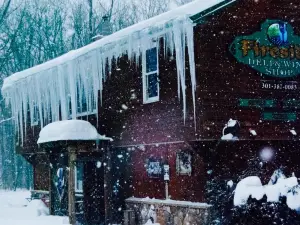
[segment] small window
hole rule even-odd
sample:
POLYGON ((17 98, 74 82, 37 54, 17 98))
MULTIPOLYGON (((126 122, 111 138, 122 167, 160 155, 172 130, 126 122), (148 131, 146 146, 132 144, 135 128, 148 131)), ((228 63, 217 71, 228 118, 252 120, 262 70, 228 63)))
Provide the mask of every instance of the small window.
POLYGON ((150 103, 154 102, 159 101, 159 79, 158 58, 158 52, 157 47, 154 47, 147 50, 143 53, 143 102, 146 103, 150 103))
POLYGON ((75 169, 75 192, 83 192, 83 163, 81 162, 77 162, 75 169))
MULTIPOLYGON (((88 99, 87 99, 85 94, 86 94, 84 90, 83 81, 79 81, 81 82, 78 82, 77 87, 76 93, 77 93, 76 97, 77 113, 76 111, 77 117, 90 115, 97 114, 97 107, 95 103, 95 100, 93 90, 90 90, 88 94, 88 99)), ((69 119, 73 118, 72 117, 72 108, 71 97, 69 94, 67 99, 69 107, 68 106, 69 119)), ((80 77, 77 79, 81 79, 80 77)))

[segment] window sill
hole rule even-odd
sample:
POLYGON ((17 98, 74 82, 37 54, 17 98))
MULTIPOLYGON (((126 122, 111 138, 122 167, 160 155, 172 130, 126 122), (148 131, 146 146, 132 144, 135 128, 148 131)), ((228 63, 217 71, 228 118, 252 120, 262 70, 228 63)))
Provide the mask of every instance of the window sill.
MULTIPOLYGON (((77 113, 76 117, 78 118, 79 117, 87 116, 92 115, 96 115, 97 114, 97 110, 92 111, 94 112, 87 112, 81 113, 77 113)), ((72 115, 71 116, 70 114, 69 119, 72 119, 72 115)))
POLYGON ((39 122, 37 121, 38 122, 31 123, 31 127, 38 126, 39 122))
POLYGON ((157 102, 159 101, 159 97, 153 97, 155 98, 151 98, 143 101, 143 104, 148 104, 152 103, 157 102))

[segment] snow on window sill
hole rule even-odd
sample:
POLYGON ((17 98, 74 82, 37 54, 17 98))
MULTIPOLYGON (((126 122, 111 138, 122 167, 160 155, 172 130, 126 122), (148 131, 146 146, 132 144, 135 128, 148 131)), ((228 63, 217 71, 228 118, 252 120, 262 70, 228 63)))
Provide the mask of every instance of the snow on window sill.
MULTIPOLYGON (((94 111, 90 112, 77 113, 76 116, 77 118, 80 117, 86 116, 93 115, 97 114, 97 110, 95 109, 94 111)), ((72 115, 69 115, 69 119, 72 119, 72 115)))
POLYGON ((143 104, 147 104, 157 102, 159 101, 159 97, 158 96, 156 97, 150 98, 146 100, 146 99, 143 100, 143 104))
POLYGON ((32 122, 31 125, 31 127, 38 126, 39 122, 37 120, 36 122, 32 122))

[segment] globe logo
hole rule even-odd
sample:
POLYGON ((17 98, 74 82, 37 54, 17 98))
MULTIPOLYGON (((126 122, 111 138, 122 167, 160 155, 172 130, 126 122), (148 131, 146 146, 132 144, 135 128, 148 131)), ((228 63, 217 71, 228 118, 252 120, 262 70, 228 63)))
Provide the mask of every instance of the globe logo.
POLYGON ((283 46, 283 45, 287 44, 288 40, 287 28, 286 23, 280 22, 276 23, 275 23, 269 26, 267 33, 269 41, 275 45, 279 46, 283 46))

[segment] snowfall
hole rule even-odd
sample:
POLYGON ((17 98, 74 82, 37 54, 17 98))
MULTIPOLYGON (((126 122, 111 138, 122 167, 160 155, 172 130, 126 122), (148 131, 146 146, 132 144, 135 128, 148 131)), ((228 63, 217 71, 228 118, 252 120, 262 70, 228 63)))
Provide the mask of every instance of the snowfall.
POLYGON ((25 190, 11 191, 0 191, 0 224, 3 225, 60 225, 64 224, 65 225, 70 223, 67 217, 49 216, 49 210, 42 201, 38 200, 34 200, 30 202, 25 198, 30 198, 30 192, 25 190))

